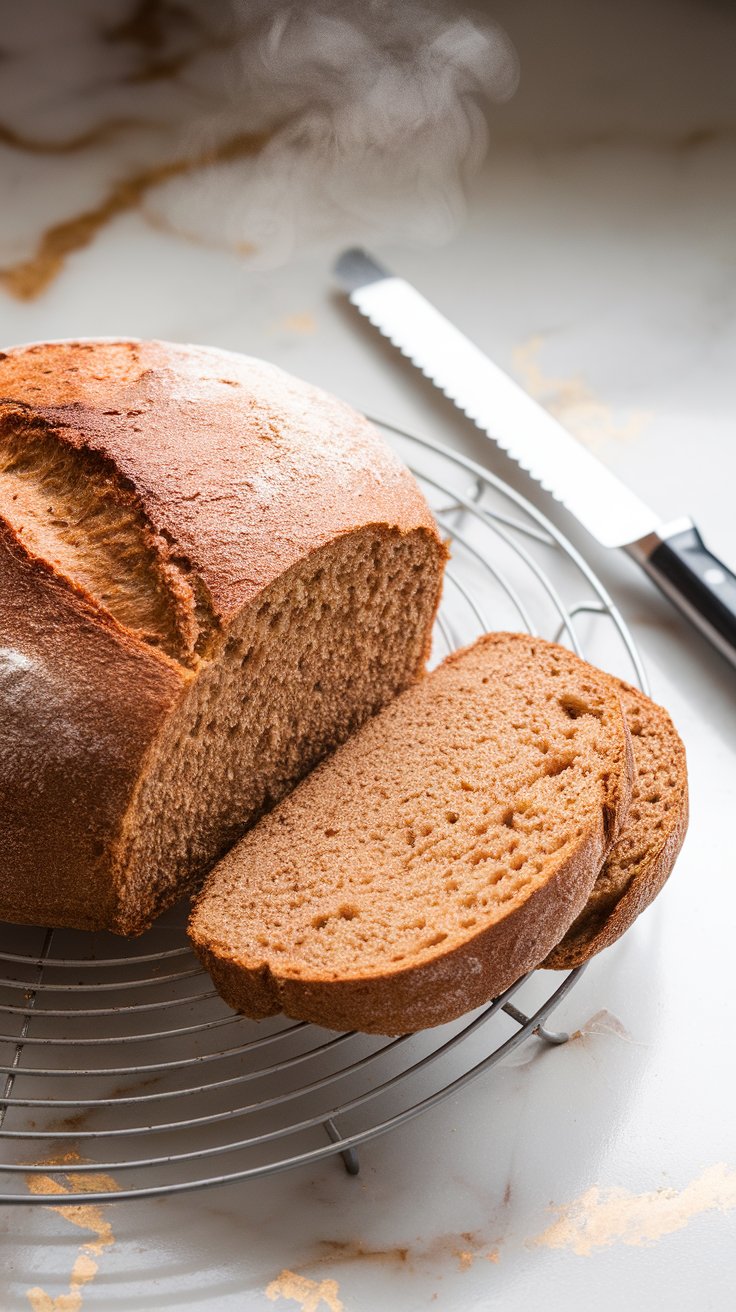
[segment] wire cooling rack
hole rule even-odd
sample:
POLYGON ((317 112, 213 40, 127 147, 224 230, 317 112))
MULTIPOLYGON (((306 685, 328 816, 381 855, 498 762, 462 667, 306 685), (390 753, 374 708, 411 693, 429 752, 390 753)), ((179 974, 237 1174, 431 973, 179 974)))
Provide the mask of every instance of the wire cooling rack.
MULTIPOLYGON (((126 1199, 180 1192, 270 1174, 340 1153, 349 1173, 358 1172, 357 1148, 453 1095, 527 1040, 563 1043, 567 1036, 549 1031, 544 1023, 580 975, 537 971, 490 1004, 446 1027, 393 1039, 329 1032, 301 1022, 250 1022, 225 1007, 187 945, 182 908, 162 918, 144 938, 130 942, 107 935, 0 925, 0 1138, 0 1202, 22 1204, 48 1202, 48 1174, 63 1182, 64 1204, 126 1199)), ((645 675, 631 635, 607 593, 578 553, 532 505, 481 467, 433 443, 382 424, 426 491, 442 530, 452 541, 452 557, 435 634, 433 662, 489 629, 523 629, 559 642, 646 688, 645 675)))

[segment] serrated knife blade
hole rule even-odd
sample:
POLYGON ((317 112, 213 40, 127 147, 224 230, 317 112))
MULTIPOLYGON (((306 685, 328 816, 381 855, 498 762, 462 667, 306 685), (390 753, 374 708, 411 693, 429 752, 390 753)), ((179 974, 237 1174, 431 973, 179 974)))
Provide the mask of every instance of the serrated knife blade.
POLYGON ((335 274, 354 306, 475 424, 570 511, 604 547, 624 547, 689 618, 731 662, 736 666, 736 577, 706 549, 697 530, 687 518, 663 526, 659 516, 465 336, 408 282, 390 273, 363 250, 346 250, 335 264, 335 274))

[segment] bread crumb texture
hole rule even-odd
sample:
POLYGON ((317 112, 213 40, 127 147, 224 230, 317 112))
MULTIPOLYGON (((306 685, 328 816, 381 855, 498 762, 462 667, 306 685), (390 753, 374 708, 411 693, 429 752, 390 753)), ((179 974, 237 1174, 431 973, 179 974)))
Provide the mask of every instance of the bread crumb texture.
POLYGON ((123 899, 132 907, 149 897, 151 871, 154 875, 160 905, 168 904, 177 888, 191 887, 201 870, 241 835, 246 827, 286 795, 301 776, 381 708, 390 697, 412 683, 425 658, 428 631, 435 604, 436 580, 424 537, 407 538, 385 531, 364 529, 315 553, 306 563, 293 567, 230 627, 216 656, 192 683, 151 758, 126 827, 127 841, 120 863, 123 899))
POLYGON ((291 1014, 388 1031, 410 1027, 417 1018, 433 1024, 463 1012, 540 960, 580 910, 625 813, 630 785, 629 746, 618 696, 603 677, 561 647, 520 635, 494 634, 455 655, 375 717, 224 858, 211 877, 192 919, 192 939, 230 1001, 254 1015, 286 1006, 291 1014), (398 996, 414 978, 426 993, 391 1017, 390 986, 370 1001, 371 981, 394 981, 398 996), (365 998, 340 1012, 340 988, 349 983, 363 987, 365 998))

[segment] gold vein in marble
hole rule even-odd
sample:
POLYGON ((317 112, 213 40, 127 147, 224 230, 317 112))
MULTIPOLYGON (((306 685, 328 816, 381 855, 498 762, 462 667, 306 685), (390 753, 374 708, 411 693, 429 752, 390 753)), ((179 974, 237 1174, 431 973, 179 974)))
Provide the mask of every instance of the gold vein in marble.
MULTIPOLYGON (((496 1264, 501 1259, 498 1245, 502 1241, 497 1237, 492 1241, 475 1232, 466 1231, 439 1235, 425 1244, 408 1244, 385 1247, 372 1247, 360 1240, 319 1240, 318 1255, 309 1264, 310 1268, 323 1263, 339 1263, 343 1264, 372 1263, 400 1267, 413 1271, 418 1266, 432 1265, 450 1260, 456 1261, 460 1270, 469 1269, 476 1260, 483 1259, 496 1264), (488 1249, 491 1242, 496 1246, 488 1249)), ((508 1198, 504 1194, 503 1205, 508 1206, 508 1198)))
POLYGON ((105 38, 114 44, 119 41, 132 43, 144 50, 158 52, 164 45, 168 37, 167 28, 171 20, 182 21, 191 26, 195 24, 195 13, 174 0, 137 0, 127 15, 105 31, 105 38))
POLYGON ((320 1312, 320 1309, 326 1309, 330 1312, 344 1312, 344 1305, 339 1296, 339 1284, 333 1279, 316 1281, 285 1268, 266 1288, 265 1295, 272 1302, 283 1299, 297 1304, 302 1312, 320 1312))
POLYGON ((123 213, 136 209, 151 189, 174 178, 190 174, 207 167, 257 154, 271 137, 270 132, 238 133, 212 148, 192 156, 173 160, 143 169, 115 184, 99 205, 52 226, 42 235, 35 252, 30 258, 0 269, 0 284, 17 299, 27 301, 37 298, 61 272, 69 256, 87 247, 109 222, 123 213))
POLYGON ((298 312, 286 315, 276 327, 288 333, 303 336, 309 336, 314 334, 317 330, 317 322, 313 314, 306 312, 298 312))
POLYGON ((635 1046, 646 1046, 635 1040, 620 1020, 612 1013, 605 1009, 601 1009, 589 1017, 579 1028, 570 1034, 570 1040, 582 1040, 589 1036, 602 1034, 615 1036, 635 1046))
MULTIPOLYGON (((49 1203, 49 1210, 56 1213, 75 1226, 92 1232, 95 1237, 82 1243, 77 1252, 70 1274, 68 1290, 54 1298, 38 1286, 27 1289, 26 1294, 32 1312, 81 1312, 84 1288, 92 1282, 99 1268, 98 1259, 106 1249, 116 1243, 111 1224, 99 1206, 86 1204, 67 1204, 61 1205, 49 1203)), ((68 1169, 83 1160, 77 1153, 73 1152, 37 1164, 63 1168, 64 1185, 54 1174, 29 1174, 26 1178, 28 1190, 38 1196, 53 1198, 63 1197, 74 1191, 101 1192, 115 1192, 118 1188, 116 1181, 105 1172, 85 1174, 68 1169)))
POLYGON ((228 43, 209 29, 201 14, 176 0, 139 0, 126 17, 104 31, 104 39, 111 44, 130 44, 137 48, 141 64, 125 80, 132 84, 172 79, 180 73, 200 54, 206 51, 223 47, 228 43), (166 51, 172 39, 183 36, 187 45, 176 53, 166 51))
POLYGON ((604 440, 631 441, 638 437, 650 419, 650 414, 643 410, 632 410, 625 421, 617 422, 610 406, 601 400, 579 374, 567 377, 547 374, 541 366, 539 356, 545 340, 541 334, 535 334, 514 349, 512 358, 514 369, 526 391, 558 419, 584 444, 592 448, 599 447, 604 440))
POLYGON ((114 136, 121 132, 148 126, 143 120, 122 117, 106 120, 75 136, 59 140, 44 138, 33 138, 19 132, 5 124, 0 123, 0 143, 27 154, 40 155, 62 155, 73 154, 100 144, 108 144, 114 136))
POLYGON ((639 1194, 620 1188, 601 1189, 595 1185, 571 1203, 555 1208, 558 1218, 531 1243, 536 1246, 569 1250, 579 1256, 589 1256, 597 1250, 620 1243, 630 1246, 648 1246, 686 1227, 693 1218, 708 1212, 736 1210, 736 1171, 721 1163, 708 1168, 681 1190, 666 1188, 639 1194))

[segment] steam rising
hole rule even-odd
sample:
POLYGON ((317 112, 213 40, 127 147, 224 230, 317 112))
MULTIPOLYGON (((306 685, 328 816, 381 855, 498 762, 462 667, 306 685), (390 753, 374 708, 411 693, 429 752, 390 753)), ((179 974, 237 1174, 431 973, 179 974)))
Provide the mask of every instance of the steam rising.
POLYGON ((264 266, 285 260, 296 245, 337 236, 350 240, 407 238, 438 243, 452 232, 464 212, 464 184, 483 159, 487 142, 486 108, 489 101, 509 98, 517 83, 517 61, 512 45, 500 29, 487 21, 473 21, 445 3, 325 0, 319 4, 252 4, 243 0, 235 6, 231 49, 219 71, 224 74, 225 96, 215 112, 192 130, 199 146, 264 125, 274 133, 258 156, 216 165, 191 179, 180 179, 157 191, 150 203, 156 214, 195 236, 252 249, 251 260, 264 266))
POLYGON ((78 212, 95 215, 89 233, 126 208, 140 207, 153 220, 212 244, 233 246, 262 268, 285 260, 296 246, 337 237, 346 241, 401 238, 437 243, 451 233, 463 213, 463 186, 486 152, 488 103, 511 96, 517 81, 517 59, 507 36, 488 19, 467 17, 459 0, 127 0, 107 0, 103 6, 86 0, 36 0, 20 6, 2 1, 4 72, 0 85, 0 165, 11 169, 15 185, 6 188, 0 264, 33 255, 24 196, 43 191, 43 216, 55 243, 66 252, 83 243, 62 225, 78 212))

